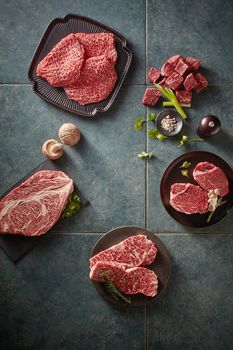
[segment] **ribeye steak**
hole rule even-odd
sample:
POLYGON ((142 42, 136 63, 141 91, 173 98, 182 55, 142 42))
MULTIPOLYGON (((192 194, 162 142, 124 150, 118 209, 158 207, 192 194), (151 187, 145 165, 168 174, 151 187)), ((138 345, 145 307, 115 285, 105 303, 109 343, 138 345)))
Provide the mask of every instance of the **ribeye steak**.
POLYGON ((91 268, 90 275, 91 279, 99 282, 103 282, 103 274, 107 274, 116 287, 124 293, 127 294, 136 294, 141 293, 147 296, 154 297, 157 293, 158 284, 158 280, 155 272, 147 268, 141 267, 135 267, 126 269, 125 267, 119 265, 118 263, 110 261, 99 261, 91 268))
POLYGON ((145 266, 151 264, 154 260, 158 250, 155 246, 153 242, 144 235, 135 235, 137 236, 132 236, 113 246, 97 254, 90 259, 90 265, 91 269, 98 261, 113 261, 119 265, 126 267, 145 266))
POLYGON ((68 197, 73 191, 73 180, 64 173, 60 171, 48 170, 42 170, 37 172, 20 185, 8 193, 0 202, 0 233, 4 234, 6 233, 23 235, 28 236, 38 236, 45 233, 56 223, 66 206, 68 197))

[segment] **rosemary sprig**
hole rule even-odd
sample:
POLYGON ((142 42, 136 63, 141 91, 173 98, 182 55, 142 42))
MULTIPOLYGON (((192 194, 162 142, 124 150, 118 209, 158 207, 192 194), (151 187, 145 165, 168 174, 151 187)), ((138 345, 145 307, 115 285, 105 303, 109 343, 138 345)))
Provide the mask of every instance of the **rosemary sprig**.
POLYGON ((130 298, 123 295, 115 286, 111 280, 106 272, 104 272, 101 276, 103 279, 104 283, 104 287, 108 294, 109 293, 115 300, 119 301, 119 300, 123 301, 128 304, 131 304, 131 300, 130 298))
POLYGON ((225 204, 226 202, 227 204, 227 200, 222 201, 223 198, 221 197, 219 197, 215 210, 211 211, 208 216, 207 221, 207 223, 209 223, 213 215, 218 207, 225 204))

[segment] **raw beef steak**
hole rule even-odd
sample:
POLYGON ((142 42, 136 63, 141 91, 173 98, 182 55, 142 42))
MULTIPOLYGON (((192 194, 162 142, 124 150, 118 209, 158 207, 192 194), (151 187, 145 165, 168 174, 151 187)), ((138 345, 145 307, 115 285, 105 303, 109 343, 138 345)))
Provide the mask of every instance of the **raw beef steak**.
POLYGON ((167 61, 166 60, 161 69, 161 75, 167 77, 171 75, 174 71, 174 67, 173 64, 167 61))
POLYGON ((193 176, 194 178, 201 187, 207 191, 213 190, 215 189, 219 190, 220 197, 221 196, 225 196, 229 192, 228 181, 228 180, 222 169, 208 162, 201 162, 196 165, 196 166, 193 172, 193 176))
POLYGON ((190 183, 176 183, 171 186, 170 195, 170 203, 173 208, 180 212, 188 214, 193 214, 197 213, 204 214, 208 209, 208 196, 206 192, 201 187, 194 185, 190 183))
POLYGON ((108 61, 104 55, 101 56, 93 57, 87 59, 83 65, 83 69, 81 73, 80 78, 76 85, 76 86, 65 88, 65 91, 68 97, 69 98, 76 101, 81 105, 84 105, 101 101, 105 99, 109 96, 113 89, 117 80, 117 74, 113 65, 113 64, 108 61))
POLYGON ((119 290, 126 294, 136 294, 141 293, 147 296, 154 297, 157 293, 158 284, 158 280, 155 272, 149 269, 142 267, 135 267, 126 269, 118 264, 114 262, 104 261, 98 261, 92 269, 91 267, 90 276, 91 279, 99 282, 103 282, 103 276, 105 272, 119 290))
POLYGON ((167 61, 168 62, 174 67, 175 67, 179 59, 183 57, 182 56, 178 54, 176 55, 175 55, 169 58, 167 61))
POLYGON ((156 256, 158 250, 152 241, 148 239, 145 235, 135 235, 137 236, 132 236, 124 240, 118 244, 111 247, 101 252, 94 256, 90 260, 90 267, 92 267, 99 261, 113 261, 117 263, 122 266, 128 267, 143 266, 151 264, 154 260, 156 256))
POLYGON ((69 86, 74 84, 78 81, 81 71, 84 59, 84 49, 82 43, 81 45, 75 34, 70 34, 55 45, 53 49, 43 59, 37 66, 37 75, 47 80, 49 84, 55 87, 62 87, 69 86))
POLYGON ((110 61, 108 62, 115 64, 117 59, 117 52, 115 48, 115 43, 114 34, 110 33, 98 33, 92 34, 80 33, 76 33, 75 35, 83 46, 85 50, 85 58, 88 58, 103 55, 110 61))
POLYGON ((38 236, 47 232, 58 220, 66 206, 68 197, 73 191, 73 180, 64 173, 60 171, 44 170, 37 172, 20 185, 7 194, 0 202, 0 233, 4 234, 6 233, 23 235, 28 236, 38 236))

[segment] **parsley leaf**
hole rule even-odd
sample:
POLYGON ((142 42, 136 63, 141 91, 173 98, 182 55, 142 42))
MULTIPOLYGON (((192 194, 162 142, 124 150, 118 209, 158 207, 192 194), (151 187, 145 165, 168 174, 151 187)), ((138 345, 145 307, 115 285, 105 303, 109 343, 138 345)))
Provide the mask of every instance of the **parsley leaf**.
POLYGON ((136 119, 134 123, 134 129, 137 131, 141 131, 143 128, 143 126, 146 121, 144 118, 139 117, 137 118, 136 119))

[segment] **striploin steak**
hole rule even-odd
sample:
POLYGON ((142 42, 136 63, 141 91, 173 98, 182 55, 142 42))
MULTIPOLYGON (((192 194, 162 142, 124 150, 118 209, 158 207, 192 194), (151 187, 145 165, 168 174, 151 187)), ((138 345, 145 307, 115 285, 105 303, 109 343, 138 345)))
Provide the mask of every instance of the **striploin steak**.
POLYGON ((214 190, 218 190, 220 196, 224 196, 228 194, 229 190, 228 180, 222 169, 221 169, 213 164, 208 162, 199 162, 196 166, 193 172, 193 176, 194 178, 201 187, 207 191, 214 190))
POLYGON ((180 212, 188 214, 193 214, 197 213, 204 214, 208 209, 208 196, 206 191, 199 186, 194 185, 190 183, 175 183, 171 185, 170 196, 170 203, 173 208, 180 212))
POLYGON ((110 261, 98 261, 91 269, 90 274, 90 278, 98 282, 103 282, 103 277, 106 273, 116 287, 124 293, 127 294, 136 294, 141 293, 147 296, 153 297, 157 294, 158 284, 158 279, 154 271, 148 269, 143 267, 135 267, 126 269, 125 267, 121 266, 117 263, 110 261))
POLYGON ((20 185, 8 193, 0 202, 0 233, 5 234, 5 233, 16 234, 27 236, 38 236, 47 232, 58 220, 66 206, 69 195, 74 191, 73 180, 64 173, 60 171, 48 170, 42 170, 37 172, 20 185))
POLYGON ((132 236, 113 246, 97 254, 90 259, 90 265, 91 269, 98 261, 113 261, 119 265, 126 267, 145 266, 151 264, 154 260, 156 256, 158 250, 152 241, 148 239, 145 235, 135 235, 137 236, 132 236))

